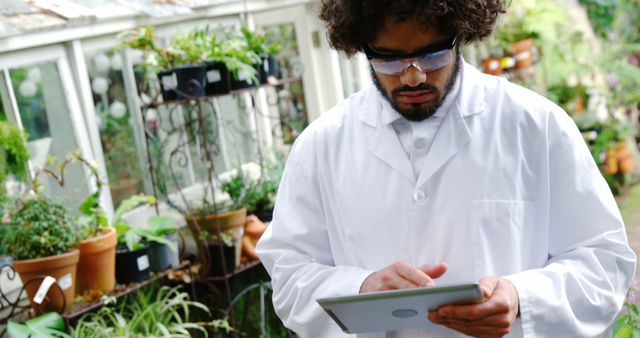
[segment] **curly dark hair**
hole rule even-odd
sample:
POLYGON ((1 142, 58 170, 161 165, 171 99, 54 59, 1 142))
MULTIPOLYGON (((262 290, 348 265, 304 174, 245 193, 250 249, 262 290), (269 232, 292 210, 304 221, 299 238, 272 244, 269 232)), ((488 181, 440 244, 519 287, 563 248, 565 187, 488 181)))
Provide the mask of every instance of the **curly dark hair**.
POLYGON ((392 18, 398 22, 411 19, 416 21, 417 26, 437 29, 441 32, 457 32, 458 39, 463 45, 480 40, 490 35, 499 14, 503 13, 505 5, 502 0, 321 0, 320 18, 326 23, 329 41, 333 47, 344 52, 350 56, 361 50, 363 45, 373 40, 378 33, 386 18, 392 18))

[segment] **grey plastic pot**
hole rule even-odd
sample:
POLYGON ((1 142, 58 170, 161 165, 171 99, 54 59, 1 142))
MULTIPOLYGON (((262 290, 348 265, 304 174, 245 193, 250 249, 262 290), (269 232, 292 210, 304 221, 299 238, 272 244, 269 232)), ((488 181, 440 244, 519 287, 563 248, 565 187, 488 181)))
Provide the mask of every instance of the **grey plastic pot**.
POLYGON ((150 244, 148 253, 149 257, 150 264, 152 271, 156 272, 165 270, 177 267, 179 264, 179 255, 177 250, 178 244, 178 240, 177 233, 173 233, 165 236, 165 238, 172 242, 176 244, 176 251, 171 250, 171 248, 163 244, 152 242, 150 244))

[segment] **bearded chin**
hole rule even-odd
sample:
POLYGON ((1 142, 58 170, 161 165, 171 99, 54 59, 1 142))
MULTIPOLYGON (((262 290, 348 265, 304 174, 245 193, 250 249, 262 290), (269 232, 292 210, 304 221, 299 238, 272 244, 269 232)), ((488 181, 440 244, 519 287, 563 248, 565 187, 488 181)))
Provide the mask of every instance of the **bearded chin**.
POLYGON ((442 94, 437 88, 433 88, 438 94, 438 98, 435 104, 429 105, 424 105, 416 104, 409 108, 400 108, 398 104, 389 95, 387 91, 382 85, 377 75, 370 64, 370 71, 373 82, 378 90, 396 111, 407 120, 417 122, 422 121, 434 115, 440 107, 453 87, 454 84, 460 69, 461 58, 458 56, 455 61, 454 69, 447 81, 444 92, 442 94))

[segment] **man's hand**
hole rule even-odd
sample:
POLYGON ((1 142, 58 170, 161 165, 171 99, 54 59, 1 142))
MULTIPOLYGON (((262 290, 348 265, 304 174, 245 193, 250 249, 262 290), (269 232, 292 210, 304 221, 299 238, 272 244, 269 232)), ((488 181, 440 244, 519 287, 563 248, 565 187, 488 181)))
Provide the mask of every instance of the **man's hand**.
POLYGON ((511 282, 503 278, 497 277, 486 277, 480 280, 480 285, 487 300, 484 303, 472 305, 445 306, 429 313, 428 319, 436 324, 440 324, 467 335, 480 338, 485 338, 502 337, 511 331, 511 328, 519 312, 519 301, 517 291, 511 282))
POLYGON ((389 290, 422 287, 435 285, 433 280, 443 275, 447 269, 446 263, 441 263, 426 267, 420 268, 415 267, 405 262, 396 262, 379 271, 373 273, 367 277, 361 286, 360 293, 389 290))

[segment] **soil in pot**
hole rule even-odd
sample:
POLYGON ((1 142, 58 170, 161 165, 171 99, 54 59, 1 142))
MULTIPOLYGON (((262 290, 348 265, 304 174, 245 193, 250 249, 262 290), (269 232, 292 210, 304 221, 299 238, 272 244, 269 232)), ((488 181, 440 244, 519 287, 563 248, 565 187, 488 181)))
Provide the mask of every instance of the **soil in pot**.
POLYGON ((116 253, 116 280, 118 284, 127 284, 145 281, 150 277, 150 265, 148 253, 148 244, 143 248, 138 250, 132 251, 127 250, 124 246, 118 246, 116 253))
POLYGON ((223 62, 217 61, 207 63, 206 68, 206 95, 213 95, 226 94, 230 92, 231 88, 230 78, 230 74, 226 66, 223 62))
MULTIPOLYGON (((152 242, 149 245, 149 252, 148 250, 149 259, 152 271, 156 272, 165 270, 177 267, 179 264, 179 255, 177 250, 173 251, 169 246, 160 243, 152 242)), ((178 245, 178 238, 177 233, 173 233, 165 236, 165 238, 172 242, 176 244, 176 250, 178 245)))
POLYGON ((65 311, 70 310, 73 303, 75 292, 76 271, 79 258, 79 250, 72 250, 71 252, 43 258, 23 260, 17 260, 13 262, 13 266, 19 274, 33 308, 38 312, 58 311, 64 306, 65 311), (39 305, 34 303, 33 300, 44 277, 45 276, 50 276, 56 279, 59 288, 52 286, 46 296, 43 302, 39 305), (63 294, 58 291, 63 290, 63 294))
POLYGON ((89 290, 99 290, 105 293, 112 291, 115 286, 115 250, 117 243, 117 236, 114 228, 103 228, 103 234, 80 242, 79 248, 80 254, 80 258, 78 264, 77 291, 80 295, 89 290))
POLYGON ((233 273, 235 270, 236 252, 237 250, 236 245, 230 246, 225 245, 223 242, 215 241, 208 241, 207 246, 211 259, 211 266, 209 271, 209 275, 214 277, 223 276, 224 272, 222 264, 223 260, 226 266, 227 273, 233 273), (221 245, 224 257, 220 257, 220 249, 221 245))
POLYGON ((206 74, 205 65, 186 65, 158 73, 158 77, 160 81, 161 91, 164 100, 168 101, 193 98, 205 96, 206 74))

